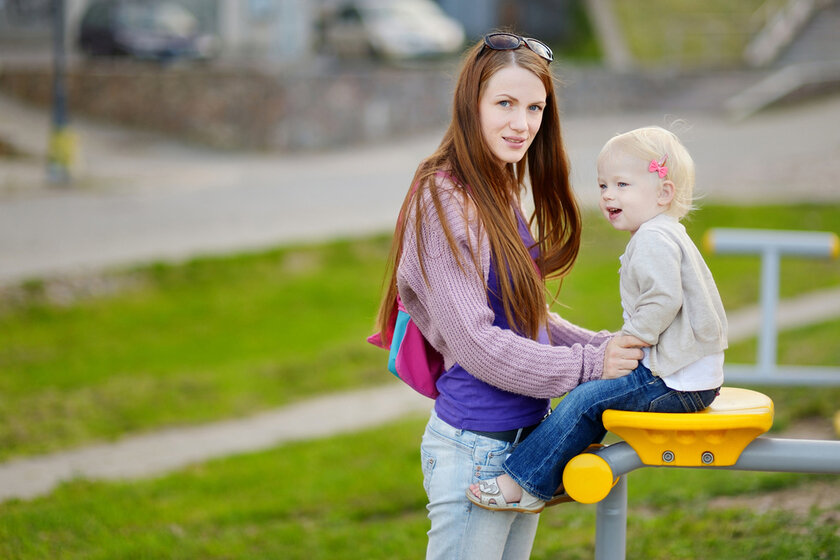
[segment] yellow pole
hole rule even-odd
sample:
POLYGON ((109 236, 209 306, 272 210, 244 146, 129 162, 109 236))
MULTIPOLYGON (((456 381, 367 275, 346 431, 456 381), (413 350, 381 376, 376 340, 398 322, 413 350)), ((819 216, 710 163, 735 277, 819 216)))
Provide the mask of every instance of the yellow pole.
POLYGON ((47 159, 48 180, 53 183, 69 183, 71 179, 70 171, 75 162, 77 140, 75 134, 70 130, 67 117, 65 83, 65 19, 64 0, 53 0, 54 13, 53 26, 53 110, 52 129, 49 141, 47 159))

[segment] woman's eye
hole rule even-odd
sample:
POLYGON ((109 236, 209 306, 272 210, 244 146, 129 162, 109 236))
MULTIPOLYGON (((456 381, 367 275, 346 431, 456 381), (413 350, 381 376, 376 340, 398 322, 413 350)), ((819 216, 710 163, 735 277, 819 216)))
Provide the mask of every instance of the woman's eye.
POLYGON ((538 112, 543 110, 542 106, 538 105, 531 105, 529 108, 531 111, 538 112))
POLYGON ((503 107, 509 107, 511 104, 509 100, 503 100, 499 102, 499 105, 503 107))

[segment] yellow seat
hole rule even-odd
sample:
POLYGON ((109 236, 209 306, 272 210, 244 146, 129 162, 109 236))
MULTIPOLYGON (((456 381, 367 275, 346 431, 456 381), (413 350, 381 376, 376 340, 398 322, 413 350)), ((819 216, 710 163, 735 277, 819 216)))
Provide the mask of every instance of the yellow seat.
POLYGON ((644 464, 655 466, 729 466, 734 464, 746 446, 772 426, 774 412, 773 401, 764 394, 746 389, 725 387, 709 408, 697 413, 659 413, 606 410, 603 416, 604 427, 624 439, 636 452, 644 464))

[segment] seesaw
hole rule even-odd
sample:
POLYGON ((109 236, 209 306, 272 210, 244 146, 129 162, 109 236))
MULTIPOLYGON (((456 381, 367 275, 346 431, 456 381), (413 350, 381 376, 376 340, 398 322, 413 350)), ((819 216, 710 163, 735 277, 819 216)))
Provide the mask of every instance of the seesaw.
POLYGON ((607 410, 603 416, 603 423, 608 430, 622 437, 623 441, 574 457, 566 466, 563 475, 563 484, 567 493, 576 501, 583 503, 597 503, 596 539, 595 560, 625 559, 626 550, 627 490, 626 474, 639 468, 650 466, 672 468, 708 468, 749 471, 840 474, 840 441, 798 440, 758 437, 772 427, 774 411, 772 399, 761 393, 746 389, 725 387, 710 407, 698 413, 674 414, 607 410))

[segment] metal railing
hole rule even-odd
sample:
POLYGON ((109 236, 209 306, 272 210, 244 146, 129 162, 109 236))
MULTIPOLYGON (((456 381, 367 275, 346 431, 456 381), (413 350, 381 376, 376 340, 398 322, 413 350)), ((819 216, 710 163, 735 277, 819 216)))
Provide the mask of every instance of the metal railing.
POLYGON ((761 282, 760 291, 761 325, 758 341, 757 362, 754 366, 733 364, 725 364, 725 377, 728 382, 782 385, 840 385, 840 368, 809 366, 786 366, 776 364, 778 335, 777 318, 779 302, 779 279, 781 255, 789 255, 812 258, 836 258, 840 252, 840 240, 835 233, 825 232, 716 228, 708 231, 704 237, 703 244, 707 251, 718 254, 738 254, 761 255, 761 282))

